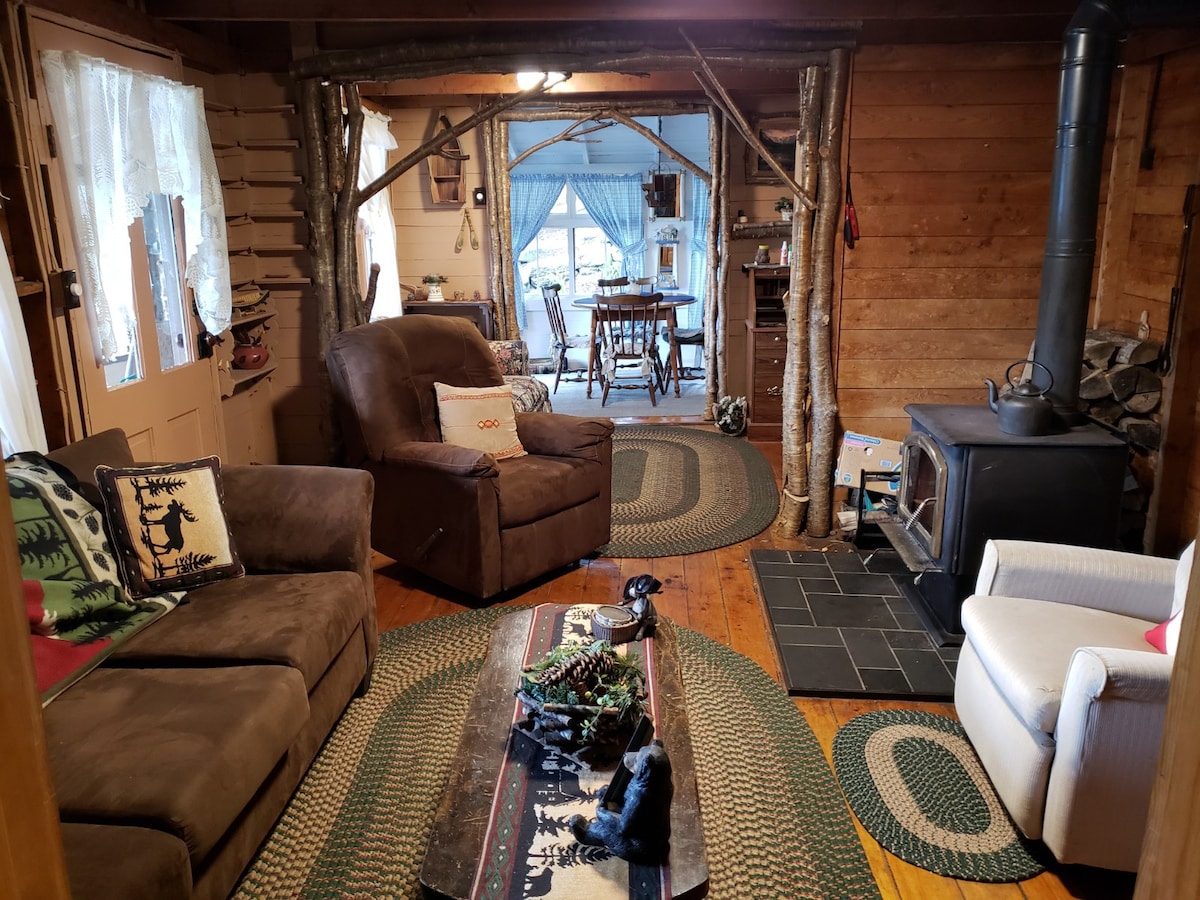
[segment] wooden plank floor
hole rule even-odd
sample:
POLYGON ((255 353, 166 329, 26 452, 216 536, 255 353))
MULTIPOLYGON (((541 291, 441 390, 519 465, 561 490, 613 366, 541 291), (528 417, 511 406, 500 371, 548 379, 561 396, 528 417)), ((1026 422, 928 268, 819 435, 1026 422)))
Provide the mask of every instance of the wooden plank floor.
MULTIPOLYGON (((769 530, 755 538, 720 550, 686 556, 651 559, 591 559, 570 570, 550 576, 499 602, 502 606, 546 602, 616 602, 627 577, 649 571, 664 584, 662 594, 654 599, 659 612, 752 658, 778 681, 780 666, 748 562, 751 549, 797 549, 833 546, 833 542, 780 541, 769 530)), ((882 848, 854 821, 884 900, 979 900, 1058 900, 1062 898, 1124 898, 1132 896, 1133 876, 1077 866, 1059 866, 1021 884, 987 885, 941 877, 904 862, 882 848)), ((479 603, 401 567, 377 554, 375 583, 380 631, 477 607, 479 603)), ((795 703, 807 718, 828 758, 837 728, 856 715, 876 709, 908 707, 953 716, 953 704, 847 699, 796 698, 795 703)), ((781 446, 777 443, 755 443, 776 468, 780 470, 781 446)))

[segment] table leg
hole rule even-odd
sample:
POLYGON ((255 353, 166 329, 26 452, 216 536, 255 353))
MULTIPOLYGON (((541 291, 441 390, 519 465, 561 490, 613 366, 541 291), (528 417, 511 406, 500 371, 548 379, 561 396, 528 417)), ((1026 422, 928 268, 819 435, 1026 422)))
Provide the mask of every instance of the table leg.
POLYGON ((675 338, 676 316, 675 308, 671 308, 668 312, 668 322, 667 320, 669 338, 668 345, 669 370, 674 380, 674 393, 677 398, 681 396, 680 385, 680 374, 677 354, 670 351, 676 346, 675 338))
POLYGON ((592 399, 592 390, 593 376, 595 364, 596 335, 597 329, 597 311, 593 310, 591 316, 587 383, 586 394, 587 399, 592 399))

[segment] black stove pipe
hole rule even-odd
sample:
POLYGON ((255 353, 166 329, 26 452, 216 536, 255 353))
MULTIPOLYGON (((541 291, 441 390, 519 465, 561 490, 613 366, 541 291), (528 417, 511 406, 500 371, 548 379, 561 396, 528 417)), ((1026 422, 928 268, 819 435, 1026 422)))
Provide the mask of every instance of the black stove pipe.
MULTIPOLYGON (((1049 218, 1040 290, 1034 359, 1046 367, 1054 378, 1048 394, 1059 417, 1068 425, 1079 423, 1078 396, 1088 306, 1095 255, 1100 182, 1112 77, 1122 23, 1112 3, 1102 0, 1084 0, 1065 31, 1059 90, 1057 139, 1052 173, 1049 218)), ((1046 388, 1044 372, 1034 367, 1034 382, 1046 388)))
MULTIPOLYGON (((1118 40, 1125 27, 1144 25, 1169 26, 1193 24, 1200 20, 1200 4, 1194 0, 1083 0, 1065 31, 1059 90, 1057 137, 1051 184, 1049 219, 1040 290, 1034 358, 1052 373, 1054 383, 1048 394, 1057 415, 1069 426, 1084 421, 1078 402, 1082 355, 1095 254, 1100 182, 1112 77, 1116 62, 1118 40)), ((1047 387, 1043 371, 1034 367, 1034 382, 1043 388, 1047 387)))

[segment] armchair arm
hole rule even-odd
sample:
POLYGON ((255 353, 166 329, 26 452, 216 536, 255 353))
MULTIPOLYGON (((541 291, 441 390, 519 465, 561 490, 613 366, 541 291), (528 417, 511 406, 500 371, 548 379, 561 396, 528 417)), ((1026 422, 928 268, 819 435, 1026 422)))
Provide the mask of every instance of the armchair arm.
POLYGON ((562 456, 593 459, 600 459, 600 447, 611 440, 614 426, 610 419, 596 418, 585 418, 553 413, 523 413, 516 416, 518 434, 523 445, 529 453, 550 456, 562 456))
POLYGON ((489 453, 448 443, 409 441, 384 448, 381 461, 386 465, 428 470, 428 472, 467 478, 498 478, 499 472, 495 458, 489 453))
POLYGON ((1076 649, 1067 672, 1056 730, 1056 750, 1048 785, 1043 838, 1059 860, 1136 871, 1159 752, 1174 657, 1149 651, 1088 647, 1076 649))
POLYGON ((985 547, 974 594, 1018 597, 1083 606, 1159 622, 1170 616, 1177 561, 1110 550, 1016 540, 990 540, 985 547))

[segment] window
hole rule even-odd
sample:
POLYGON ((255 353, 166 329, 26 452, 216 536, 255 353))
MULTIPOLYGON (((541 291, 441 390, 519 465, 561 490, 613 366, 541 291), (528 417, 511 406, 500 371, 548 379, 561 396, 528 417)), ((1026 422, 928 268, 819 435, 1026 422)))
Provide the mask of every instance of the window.
POLYGON ((619 277, 622 272, 623 254, 593 221, 571 187, 567 185, 563 188, 543 226, 518 259, 525 299, 541 298, 540 289, 544 284, 559 283, 562 295, 591 294, 597 290, 598 279, 619 277))

